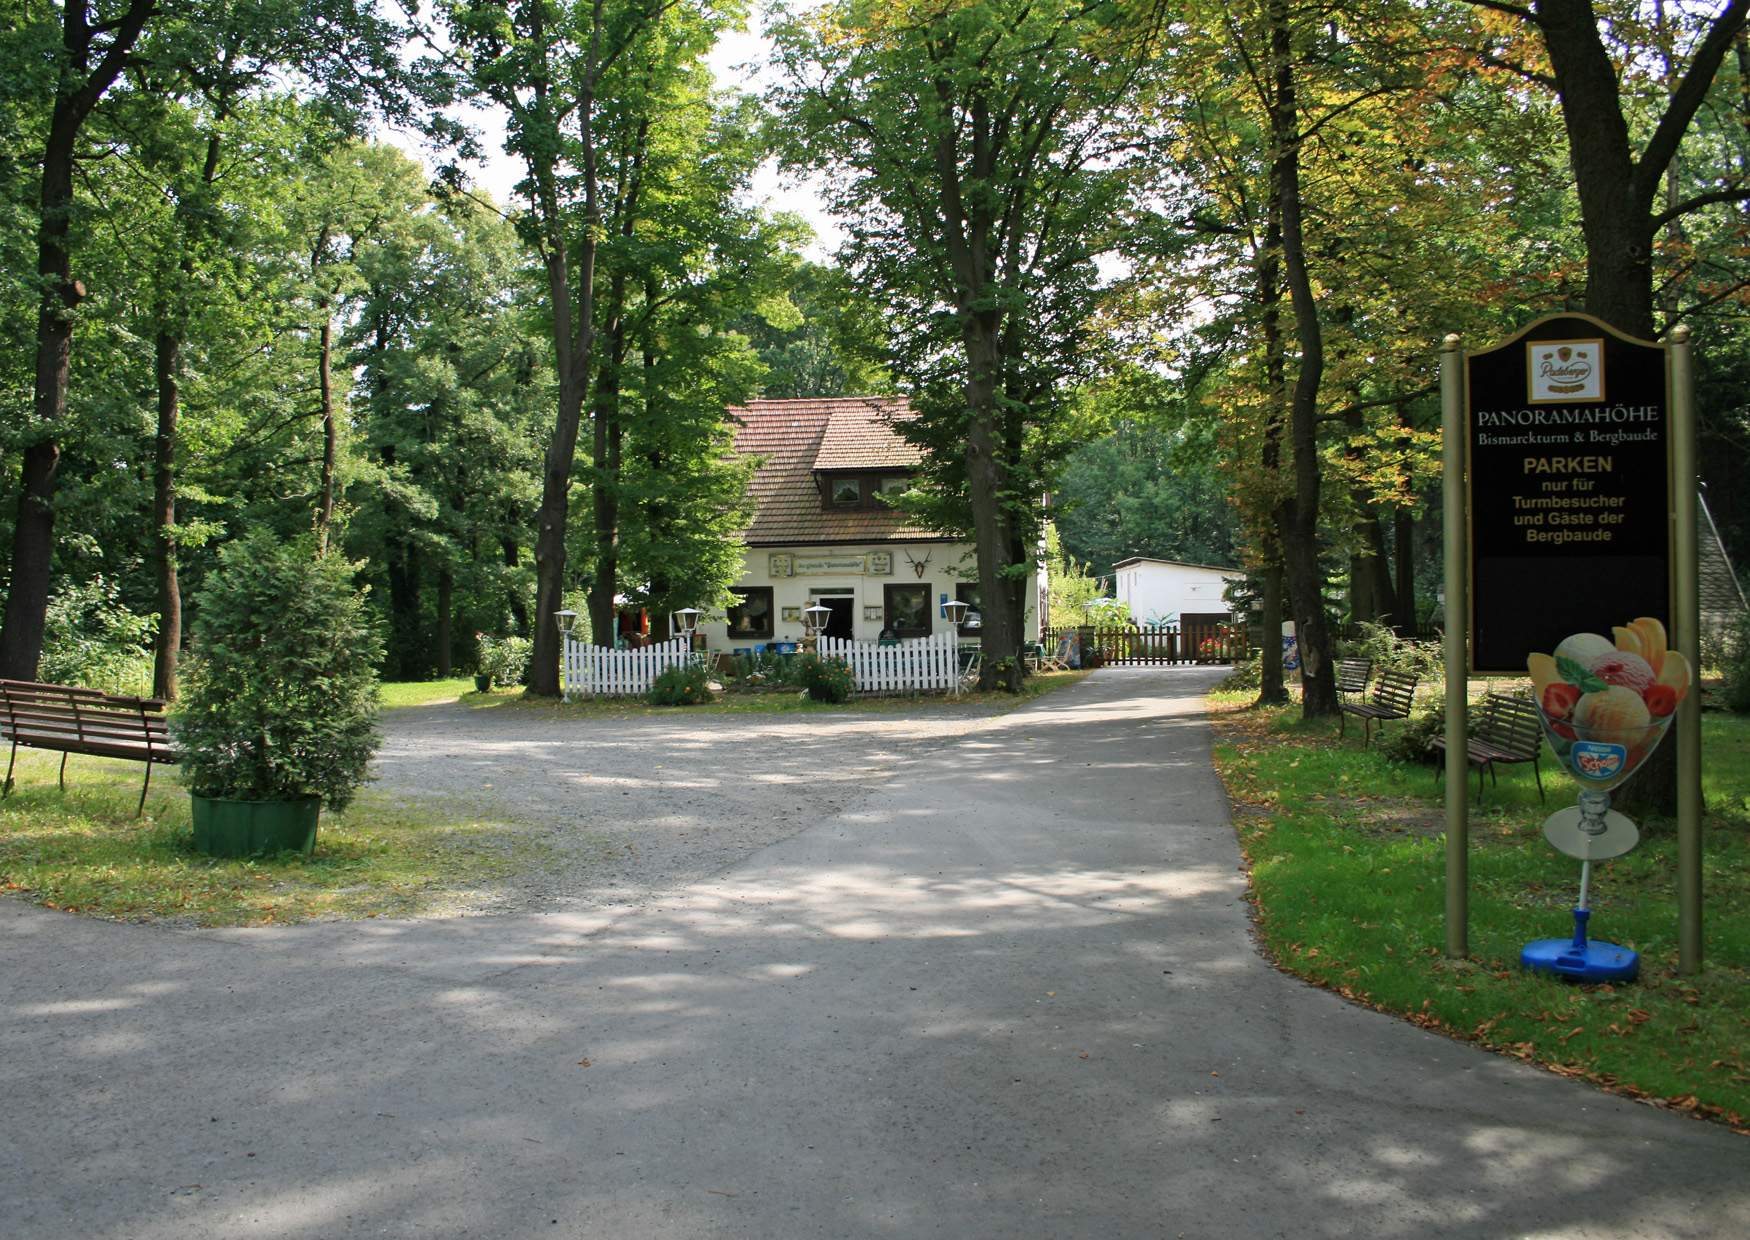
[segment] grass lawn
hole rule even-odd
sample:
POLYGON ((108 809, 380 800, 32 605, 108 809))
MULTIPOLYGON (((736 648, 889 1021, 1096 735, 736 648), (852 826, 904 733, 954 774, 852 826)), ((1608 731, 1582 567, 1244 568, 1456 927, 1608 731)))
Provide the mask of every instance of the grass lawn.
POLYGON ((69 763, 66 793, 56 787, 56 754, 19 750, 16 790, 0 804, 0 889, 23 895, 47 907, 120 919, 166 919, 199 926, 262 924, 330 917, 416 916, 442 912, 453 893, 510 872, 523 845, 495 823, 451 816, 440 809, 366 791, 345 814, 323 813, 314 854, 308 860, 294 854, 248 860, 221 860, 194 853, 188 796, 168 770, 156 768, 144 815, 134 818, 143 766, 137 763, 73 756, 69 763))
POLYGON ((1725 1121, 1750 1136, 1750 780, 1750 720, 1710 713, 1704 717, 1706 969, 1694 979, 1676 976, 1675 831, 1671 823, 1642 823, 1643 841, 1633 853, 1595 867, 1590 899, 1594 937, 1632 946, 1643 956, 1637 984, 1584 986, 1520 972, 1517 953, 1527 940, 1570 935, 1580 865, 1549 848, 1539 832, 1546 813, 1575 801, 1575 784, 1546 753, 1543 768, 1550 803, 1539 805, 1531 770, 1514 767, 1472 807, 1470 869, 1470 962, 1445 960, 1443 802, 1431 767, 1391 762, 1351 738, 1338 742, 1336 722, 1302 723, 1298 709, 1246 710, 1251 695, 1214 695, 1210 703, 1217 731, 1216 757, 1250 866, 1259 935, 1280 968, 1424 1025, 1622 1092, 1725 1121))

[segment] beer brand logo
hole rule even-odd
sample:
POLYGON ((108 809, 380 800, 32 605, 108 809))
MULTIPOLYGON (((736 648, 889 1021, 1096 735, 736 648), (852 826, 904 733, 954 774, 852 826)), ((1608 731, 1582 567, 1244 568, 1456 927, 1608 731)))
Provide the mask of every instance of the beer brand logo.
POLYGON ((1528 343, 1528 398, 1533 403, 1563 401, 1600 401, 1604 399, 1603 370, 1603 340, 1541 341, 1528 343))
POLYGON ((1570 755, 1574 772, 1581 779, 1602 782, 1613 778, 1620 774, 1627 760, 1627 751, 1624 746, 1611 743, 1587 741, 1576 741, 1570 755))

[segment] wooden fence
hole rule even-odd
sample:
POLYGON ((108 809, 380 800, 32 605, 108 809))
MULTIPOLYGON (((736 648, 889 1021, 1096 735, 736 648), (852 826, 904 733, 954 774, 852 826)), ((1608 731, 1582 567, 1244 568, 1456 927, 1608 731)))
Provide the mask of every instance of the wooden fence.
POLYGON ((961 675, 958 641, 950 631, 886 646, 824 636, 818 639, 818 653, 822 656, 842 659, 850 666, 858 693, 878 693, 932 691, 958 692, 961 675))
POLYGON ((1084 662, 1089 652, 1098 652, 1107 664, 1163 665, 1231 663, 1246 658, 1249 649, 1245 629, 1239 625, 1168 625, 1149 627, 1086 627, 1045 631, 1044 640, 1047 649, 1053 649, 1062 636, 1078 635, 1084 662))
POLYGON ((595 696, 638 696, 647 693, 657 676, 671 667, 682 666, 694 661, 687 639, 679 638, 634 650, 620 650, 590 645, 572 636, 566 636, 562 666, 564 675, 563 691, 566 700, 595 696))

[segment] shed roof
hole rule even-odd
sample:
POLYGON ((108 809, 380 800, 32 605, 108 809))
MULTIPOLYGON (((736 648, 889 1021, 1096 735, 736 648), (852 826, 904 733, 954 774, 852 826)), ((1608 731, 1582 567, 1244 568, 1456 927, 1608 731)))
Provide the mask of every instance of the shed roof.
POLYGON ((743 537, 751 545, 813 545, 837 543, 900 541, 944 541, 948 536, 915 523, 899 510, 824 510, 814 476, 816 470, 909 470, 921 462, 920 452, 894 432, 893 423, 913 416, 904 397, 861 396, 786 400, 755 400, 727 410, 737 426, 733 444, 737 453, 760 458, 750 488, 756 512, 743 537))
POLYGON ((1230 576, 1244 576, 1245 569, 1232 566, 1219 566, 1144 556, 1130 556, 1113 564, 1114 571, 1132 564, 1147 563, 1179 567, 1187 567, 1216 572, 1230 576))

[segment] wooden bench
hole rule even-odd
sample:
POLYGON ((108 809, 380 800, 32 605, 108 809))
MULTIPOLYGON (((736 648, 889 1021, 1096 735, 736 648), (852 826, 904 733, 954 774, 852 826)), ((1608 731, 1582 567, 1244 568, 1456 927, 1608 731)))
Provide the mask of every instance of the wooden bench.
POLYGON ((0 679, 0 739, 12 744, 8 770, 0 796, 10 795, 19 746, 61 752, 59 784, 64 791, 67 756, 74 754, 145 761, 146 772, 136 816, 143 811, 153 763, 175 763, 177 759, 169 740, 164 700, 112 695, 79 687, 0 679))
POLYGON ((1371 676, 1372 668, 1372 660, 1362 657, 1342 659, 1339 663, 1336 686, 1340 701, 1345 700, 1351 695, 1357 698, 1364 698, 1371 676))
POLYGON ((1364 719, 1364 747, 1370 743, 1371 730, 1375 723, 1409 718, 1419 677, 1403 673, 1387 671, 1379 675, 1371 701, 1341 703, 1340 736, 1346 733, 1346 717, 1351 714, 1364 719))
MULTIPOLYGON (((1545 796, 1541 783, 1540 761, 1543 736, 1536 705, 1527 698, 1489 692, 1478 709, 1476 734, 1467 742, 1467 762, 1477 770, 1479 780, 1478 799, 1482 800, 1485 771, 1498 787, 1498 765, 1532 763, 1541 803, 1545 796)), ((1448 739, 1442 734, 1430 742, 1430 748, 1443 755, 1448 739)), ((1444 761, 1436 769, 1437 783, 1444 774, 1444 761)))

